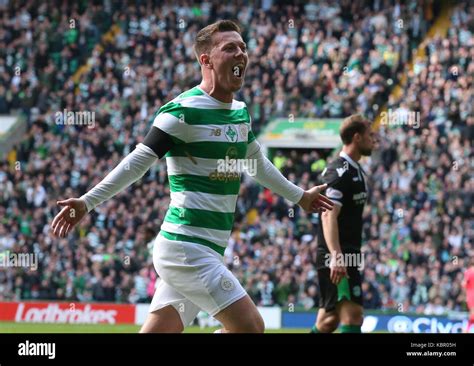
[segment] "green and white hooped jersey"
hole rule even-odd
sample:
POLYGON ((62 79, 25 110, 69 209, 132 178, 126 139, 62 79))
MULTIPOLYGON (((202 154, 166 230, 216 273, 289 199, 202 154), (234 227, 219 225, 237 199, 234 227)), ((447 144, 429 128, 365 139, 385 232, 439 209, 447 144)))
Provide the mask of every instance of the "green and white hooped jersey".
POLYGON ((248 144, 255 140, 250 124, 250 117, 245 103, 234 100, 230 103, 224 103, 214 99, 197 86, 180 95, 160 108, 153 122, 154 126, 169 134, 175 143, 172 149, 165 155, 171 192, 171 202, 161 227, 161 235, 170 240, 185 241, 208 246, 221 254, 225 251, 232 229, 237 199, 240 187, 240 172, 217 169, 224 160, 246 158, 248 144))

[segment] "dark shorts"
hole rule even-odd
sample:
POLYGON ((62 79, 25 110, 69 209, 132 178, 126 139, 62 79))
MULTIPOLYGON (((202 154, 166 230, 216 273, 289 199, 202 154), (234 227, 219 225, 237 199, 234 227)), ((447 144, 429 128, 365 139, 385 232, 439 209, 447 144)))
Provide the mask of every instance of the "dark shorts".
POLYGON ((361 275, 357 268, 353 267, 348 267, 347 269, 349 278, 344 277, 337 286, 332 283, 330 279, 330 268, 323 268, 318 270, 318 275, 320 291, 320 298, 319 307, 324 309, 328 312, 335 309, 337 303, 343 300, 348 300, 363 306, 361 283, 362 282, 361 275))

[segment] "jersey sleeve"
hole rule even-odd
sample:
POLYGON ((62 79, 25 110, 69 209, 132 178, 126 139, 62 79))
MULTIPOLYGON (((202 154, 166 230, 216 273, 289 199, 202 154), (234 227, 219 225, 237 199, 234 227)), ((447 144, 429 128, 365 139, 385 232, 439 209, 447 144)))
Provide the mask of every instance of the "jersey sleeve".
POLYGON ((153 127, 156 127, 161 130, 168 134, 172 139, 175 144, 181 144, 186 143, 188 139, 187 136, 188 129, 186 127, 186 121, 185 110, 179 103, 170 102, 165 105, 161 107, 157 114, 154 118, 153 123, 153 127))
POLYGON ((259 144, 257 140, 253 140, 249 145, 246 158, 256 160, 256 166, 255 173, 251 174, 247 171, 248 174, 257 182, 261 185, 269 189, 273 192, 296 204, 300 201, 304 193, 303 189, 297 186, 285 178, 281 173, 268 159, 262 152, 259 144))
POLYGON ((251 129, 250 128, 248 135, 248 144, 249 144, 256 140, 256 138, 251 129))
POLYGON ((344 196, 346 192, 345 185, 345 175, 348 170, 344 165, 333 162, 329 164, 323 171, 321 175, 322 183, 328 184, 328 188, 326 190, 325 195, 329 198, 336 204, 342 206, 343 204, 344 196))
POLYGON ((250 113, 249 113, 247 109, 247 111, 249 119, 249 124, 248 129, 249 127, 248 136, 248 144, 250 144, 257 139, 252 131, 252 121, 250 113))

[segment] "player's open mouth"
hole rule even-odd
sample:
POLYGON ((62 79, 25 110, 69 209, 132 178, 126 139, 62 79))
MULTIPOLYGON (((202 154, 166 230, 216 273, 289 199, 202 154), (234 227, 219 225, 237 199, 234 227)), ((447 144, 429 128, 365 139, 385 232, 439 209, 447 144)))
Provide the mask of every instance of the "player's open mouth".
POLYGON ((242 79, 245 69, 245 64, 243 63, 236 63, 232 68, 232 72, 233 76, 240 79, 241 77, 242 79))

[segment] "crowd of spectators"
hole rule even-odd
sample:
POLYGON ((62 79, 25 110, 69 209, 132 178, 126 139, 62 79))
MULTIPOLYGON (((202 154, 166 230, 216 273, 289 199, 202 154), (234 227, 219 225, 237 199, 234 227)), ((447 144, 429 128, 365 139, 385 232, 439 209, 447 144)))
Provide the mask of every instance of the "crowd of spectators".
MULTIPOLYGON (((200 82, 200 72, 192 50, 193 35, 203 26, 221 18, 235 18, 241 23, 251 59, 245 85, 235 98, 247 102, 256 134, 272 118, 293 115, 301 117, 343 117, 358 112, 374 118, 385 103, 399 115, 420 111, 420 127, 390 123, 380 125, 380 150, 363 163, 370 177, 370 198, 364 214, 364 251, 366 259, 363 288, 366 308, 438 312, 463 308, 461 278, 466 256, 472 255, 472 168, 473 110, 473 7, 459 6, 453 15, 449 35, 423 44, 426 56, 415 59, 415 68, 409 72, 401 100, 390 98, 392 87, 400 81, 404 69, 439 12, 431 1, 313 1, 290 5, 270 0, 254 5, 242 0, 229 4, 207 0, 196 5, 186 1, 141 2, 97 1, 90 5, 51 1, 41 3, 30 0, 7 5, 0 22, 0 114, 21 111, 27 115, 28 129, 24 139, 0 164, 0 251, 35 253, 39 259, 39 270, 0 268, 0 299, 44 299, 78 301, 150 302, 157 276, 152 264, 151 249, 170 200, 165 161, 158 161, 141 180, 92 212, 67 239, 52 238, 48 228, 58 209, 56 199, 80 196, 98 182, 144 138, 156 109, 177 95, 200 82), (71 111, 95 111, 95 124, 87 126, 60 124, 54 116, 65 109, 71 111), (103 38, 112 26, 119 30, 103 38)), ((317 276, 314 265, 318 216, 310 216, 248 179, 244 179, 237 207, 235 227, 224 259, 257 304, 314 308, 318 306, 317 276)), ((328 152, 314 151, 280 151, 273 160, 289 179, 306 189, 317 183, 328 152)))

